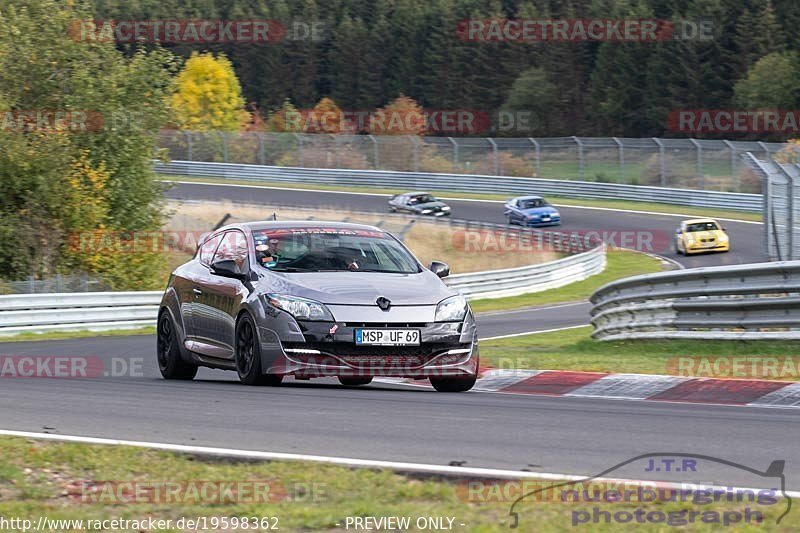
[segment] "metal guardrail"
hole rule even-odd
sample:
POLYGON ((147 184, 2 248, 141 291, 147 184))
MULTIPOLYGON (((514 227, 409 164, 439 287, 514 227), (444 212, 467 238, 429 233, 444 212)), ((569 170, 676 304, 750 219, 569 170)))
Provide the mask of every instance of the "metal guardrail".
POLYGON ((663 203, 708 208, 732 209, 756 212, 762 210, 762 195, 752 194, 699 190, 563 180, 479 175, 402 172, 374 170, 352 170, 286 167, 182 161, 172 161, 168 163, 156 162, 155 168, 158 173, 165 175, 202 177, 259 182, 293 183, 361 187, 396 188, 513 195, 522 194, 538 194, 577 198, 610 199, 663 203))
MULTIPOLYGON (((0 296, 0 336, 29 332, 84 330, 96 331, 126 329, 155 325, 162 293, 158 291, 141 292, 42 294, 0 296)), ((605 244, 599 243, 593 249, 554 261, 527 267, 454 275, 445 280, 449 286, 460 291, 470 299, 507 296, 550 289, 584 279, 602 271, 606 264, 605 244)))
POLYGON ((600 340, 653 339, 677 339, 684 338, 714 340, 800 339, 800 261, 780 262, 691 269, 632 277, 607 284, 594 293, 590 300, 594 305, 592 312, 593 338, 600 340))
POLYGON ((459 291, 470 299, 503 297, 535 292, 561 287, 574 282, 580 281, 603 271, 606 265, 605 245, 601 244, 592 250, 550 262, 525 267, 454 275, 445 279, 447 285, 459 291))
POLYGON ((132 292, 64 293, 10 295, 0 296, 0 335, 5 335, 29 332, 42 333, 52 331, 63 331, 82 330, 97 331, 138 328, 155 324, 162 292, 158 291, 132 292))

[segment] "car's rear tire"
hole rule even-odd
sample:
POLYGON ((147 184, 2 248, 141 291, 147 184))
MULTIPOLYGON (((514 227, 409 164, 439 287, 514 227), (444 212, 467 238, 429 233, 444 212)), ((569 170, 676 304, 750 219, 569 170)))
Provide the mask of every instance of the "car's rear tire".
POLYGON ((360 386, 367 385, 371 383, 373 379, 372 377, 345 377, 339 376, 338 379, 341 384, 345 386, 360 386))
POLYGON ((196 375, 198 370, 197 366, 185 362, 181 357, 180 348, 177 331, 169 311, 163 310, 159 316, 157 324, 157 356, 159 369, 163 378, 170 380, 192 380, 196 375))
POLYGON ((510 226, 515 224, 515 223, 512 217, 510 215, 508 218, 508 225, 510 226))
POLYGON ((258 340, 254 323, 251 317, 245 313, 238 321, 235 334, 235 361, 237 373, 241 382, 246 385, 255 386, 263 385, 278 386, 282 381, 282 376, 262 373, 260 346, 258 340))
POLYGON ((469 377, 439 378, 430 377, 430 382, 436 391, 441 392, 466 392, 473 388, 478 377, 474 375, 469 377))

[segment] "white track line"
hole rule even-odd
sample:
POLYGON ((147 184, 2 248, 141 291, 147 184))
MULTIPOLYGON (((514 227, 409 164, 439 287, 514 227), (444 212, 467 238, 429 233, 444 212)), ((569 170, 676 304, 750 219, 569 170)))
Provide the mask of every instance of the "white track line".
MULTIPOLYGON (((377 193, 346 191, 306 188, 300 188, 254 185, 244 184, 231 184, 211 182, 183 181, 176 181, 163 179, 162 182, 174 183, 185 185, 204 185, 224 187, 247 188, 256 188, 287 191, 295 191, 347 195, 381 197, 385 198, 392 195, 384 193, 377 193)), ((552 204, 559 207, 578 209, 617 212, 685 218, 695 218, 697 215, 669 213, 613 208, 582 206, 567 204, 552 204)), ((506 202, 502 200, 476 199, 445 196, 439 196, 440 199, 452 201, 484 203, 503 204, 506 202)), ((716 218, 716 220, 746 224, 762 224, 762 222, 725 218, 716 218)))
POLYGON ((479 338, 479 341, 488 341, 509 338, 517 337, 536 334, 541 334, 560 331, 581 328, 590 326, 588 323, 583 325, 569 326, 565 327, 534 331, 525 332, 505 335, 491 337, 485 338, 479 338))
MULTIPOLYGON (((7 436, 64 442, 105 445, 127 446, 209 456, 274 461, 305 461, 363 468, 382 468, 405 472, 425 473, 456 476, 460 477, 473 476, 494 479, 540 479, 558 481, 579 481, 589 479, 596 482, 633 483, 655 484, 667 488, 685 488, 687 484, 681 483, 613 478, 593 478, 589 476, 538 472, 529 472, 486 468, 464 467, 347 458, 300 454, 255 451, 225 448, 206 447, 141 441, 133 441, 103 438, 5 430, 0 430, 0 436, 7 436)), ((728 487, 732 490, 747 491, 757 491, 759 488, 728 487)), ((715 487, 714 485, 692 484, 698 490, 715 487)), ((789 497, 800 497, 800 492, 786 491, 789 497)))
POLYGON ((476 313, 476 317, 486 317, 498 315, 507 315, 526 312, 536 312, 541 311, 561 308, 582 305, 586 305, 590 303, 587 299, 583 301, 579 301, 553 305, 549 306, 537 306, 505 311, 493 311, 476 313))

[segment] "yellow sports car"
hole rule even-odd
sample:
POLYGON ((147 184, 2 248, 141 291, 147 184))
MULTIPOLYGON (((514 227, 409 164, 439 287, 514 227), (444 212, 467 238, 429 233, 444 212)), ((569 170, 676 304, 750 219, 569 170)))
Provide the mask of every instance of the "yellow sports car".
POLYGON ((693 219, 683 221, 676 232, 675 241, 675 249, 678 254, 688 254, 713 251, 724 252, 730 251, 730 239, 724 227, 720 226, 718 222, 712 219, 703 218, 705 219, 693 219))

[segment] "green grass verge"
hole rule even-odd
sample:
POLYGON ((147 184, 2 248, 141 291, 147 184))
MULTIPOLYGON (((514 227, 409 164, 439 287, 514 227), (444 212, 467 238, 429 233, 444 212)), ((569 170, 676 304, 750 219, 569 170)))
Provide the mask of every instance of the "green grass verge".
POLYGON ((789 366, 778 362, 773 373, 767 365, 757 364, 754 368, 753 361, 796 356, 800 348, 800 342, 784 341, 702 341, 680 340, 640 340, 609 342, 599 342, 590 338, 591 326, 581 328, 481 342, 481 359, 483 364, 496 368, 591 371, 617 373, 630 373, 692 375, 703 377, 757 378, 787 380, 800 380, 800 363, 788 359, 789 366), (738 370, 732 365, 712 366, 709 358, 729 358, 725 362, 739 361, 743 364, 738 370))
POLYGON ((609 250, 607 254, 607 268, 602 272, 585 280, 562 287, 541 292, 503 298, 471 300, 470 305, 475 312, 484 312, 506 310, 519 308, 584 300, 588 299, 594 291, 611 281, 640 274, 654 273, 662 270, 661 261, 653 257, 641 253, 624 250, 609 250))
POLYGON ((0 343, 7 342, 32 341, 40 341, 55 340, 117 336, 146 335, 153 335, 157 332, 155 326, 147 326, 142 328, 113 330, 103 331, 73 331, 37 333, 22 333, 14 335, 4 336, 0 336, 0 343))
MULTIPOLYGON (((233 462, 133 448, 48 442, 0 436, 0 517, 32 520, 34 525, 42 515, 51 520, 160 519, 178 520, 183 517, 275 517, 281 531, 345 531, 347 517, 410 517, 412 525, 420 517, 452 517, 454 531, 484 532, 509 530, 509 506, 519 493, 520 484, 483 482, 482 490, 468 491, 466 481, 402 476, 387 470, 367 470, 298 462, 233 462), (240 493, 221 503, 209 501, 200 492, 189 498, 189 487, 215 487, 214 482, 223 485, 239 482, 240 493), (160 493, 108 490, 115 483, 137 482, 137 486, 163 489, 167 486, 179 486, 170 503, 153 495, 160 493), (247 487, 257 486, 267 489, 259 491, 261 498, 251 498, 247 487), (94 480, 105 482, 93 493, 83 488, 94 480)), ((560 532, 571 528, 573 512, 591 511, 595 505, 606 512, 633 511, 638 508, 669 513, 692 510, 720 512, 742 511, 748 506, 764 513, 765 524, 736 527, 743 531, 798 531, 800 513, 790 513, 777 528, 774 520, 787 508, 784 501, 769 506, 741 503, 720 503, 696 505, 690 502, 569 504, 554 501, 561 492, 547 491, 555 496, 536 503, 528 499, 516 509, 520 514, 520 531, 560 532)), ((588 524, 591 531, 617 531, 619 524, 588 524)), ((550 487, 552 482, 527 481, 526 490, 550 487)), ((692 531, 714 531, 720 525, 699 523, 692 531)), ((605 492, 621 487, 583 486, 591 496, 596 487, 605 492)), ((77 531, 64 525, 50 530, 77 531)), ((670 531, 666 526, 649 528, 645 530, 670 531)), ((179 531, 174 527, 159 531, 179 531)), ((215 490, 206 493, 213 499, 215 490)))
MULTIPOLYGON (((553 196, 547 196, 550 201, 560 206, 592 207, 628 211, 642 211, 702 217, 726 218, 736 220, 761 222, 762 218, 760 214, 730 210, 708 209, 657 203, 604 199, 584 199, 553 196)), ((274 187, 303 190, 308 189, 392 195, 407 191, 403 189, 392 189, 365 187, 348 187, 342 186, 297 184, 278 182, 225 179, 216 179, 212 177, 202 178, 187 176, 160 175, 164 181, 184 181, 200 183, 222 183, 255 186, 274 187)), ((507 200, 511 195, 489 194, 476 194, 432 189, 428 191, 437 196, 455 199, 469 199, 503 201, 507 200)))

